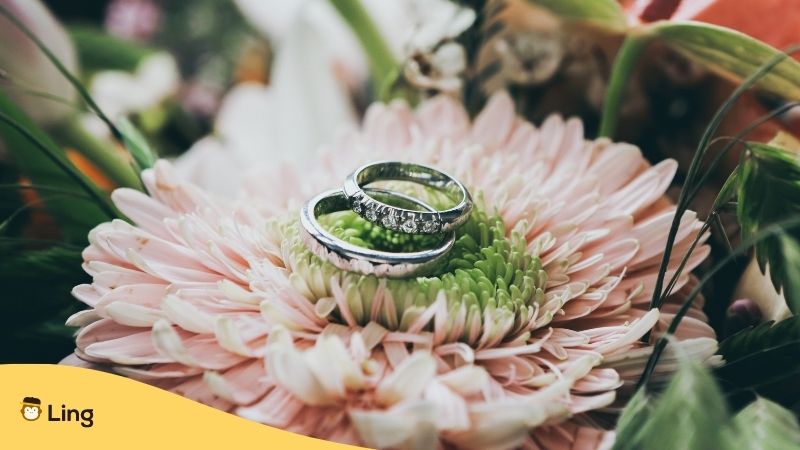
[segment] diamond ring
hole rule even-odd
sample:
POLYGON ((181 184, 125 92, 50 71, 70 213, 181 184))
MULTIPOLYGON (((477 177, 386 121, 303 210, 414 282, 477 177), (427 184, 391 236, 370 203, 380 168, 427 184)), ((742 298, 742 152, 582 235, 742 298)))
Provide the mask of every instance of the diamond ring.
POLYGON ((436 234, 453 230, 468 220, 473 204, 470 194, 461 182, 439 170, 419 164, 390 161, 367 164, 357 169, 347 177, 343 190, 351 209, 365 219, 382 227, 408 234, 436 234), (390 180, 409 181, 439 190, 458 201, 457 206, 441 211, 429 208, 425 211, 406 209, 391 205, 374 198, 363 187, 373 182, 390 180))
MULTIPOLYGON (((326 214, 349 209, 348 201, 343 191, 338 188, 318 194, 304 205, 300 213, 301 235, 304 242, 315 255, 330 262, 337 267, 344 270, 394 278, 408 277, 423 273, 436 266, 452 247, 455 240, 455 233, 451 231, 445 234, 436 247, 419 251, 397 253, 370 249, 358 246, 341 239, 323 228, 317 218, 326 214)), ((403 203, 404 206, 421 208, 434 213, 434 208, 418 199, 397 192, 365 187, 364 192, 372 198, 378 198, 396 203, 403 203)))

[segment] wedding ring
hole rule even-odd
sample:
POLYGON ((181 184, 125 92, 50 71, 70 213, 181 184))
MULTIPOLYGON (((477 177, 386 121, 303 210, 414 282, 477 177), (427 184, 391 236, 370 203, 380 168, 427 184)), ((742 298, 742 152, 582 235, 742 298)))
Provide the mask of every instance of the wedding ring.
POLYGON ((347 177, 343 190, 351 209, 367 220, 388 229, 408 234, 436 234, 453 230, 468 220, 473 204, 471 197, 464 185, 454 178, 436 169, 418 164, 390 161, 373 163, 360 167, 347 177), (443 211, 432 210, 418 211, 393 206, 373 198, 363 187, 373 182, 391 180, 413 182, 439 190, 459 201, 458 205, 443 211))
MULTIPOLYGON (((391 278, 399 278, 413 276, 424 272, 435 266, 451 249, 455 240, 455 234, 452 230, 444 236, 437 247, 420 251, 397 253, 369 249, 352 244, 337 237, 323 228, 317 218, 322 215, 350 209, 347 199, 342 190, 336 189, 321 193, 310 200, 302 207, 300 218, 302 239, 314 254, 343 270, 391 278)), ((397 192, 367 187, 364 191, 371 196, 402 203, 406 206, 422 208, 434 212, 434 208, 420 200, 397 192)))

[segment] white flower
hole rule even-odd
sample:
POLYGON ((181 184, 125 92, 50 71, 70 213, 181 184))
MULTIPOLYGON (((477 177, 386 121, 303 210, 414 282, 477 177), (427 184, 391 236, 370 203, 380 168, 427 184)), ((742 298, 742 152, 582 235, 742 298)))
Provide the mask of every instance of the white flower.
MULTIPOLYGON (((219 194, 230 194, 236 190, 243 171, 260 165, 309 159, 322 143, 330 141, 340 127, 353 127, 358 119, 350 91, 364 84, 368 72, 365 59, 359 44, 343 20, 327 1, 272 1, 236 0, 237 4, 250 22, 274 41, 277 48, 269 86, 246 84, 235 87, 225 98, 216 119, 214 135, 198 143, 176 162, 176 170, 184 177, 219 194), (205 169, 203 161, 206 157, 213 170, 205 169), (225 185, 221 192, 215 189, 225 185)), ((403 12, 403 1, 365 1, 366 6, 386 36, 391 48, 399 55, 401 45, 399 37, 407 13, 403 12)))
POLYGON ((791 316, 791 312, 788 308, 784 295, 777 292, 770 279, 769 270, 765 273, 762 273, 754 256, 741 277, 738 283, 735 291, 734 298, 746 298, 751 300, 756 303, 761 311, 763 321, 780 321, 791 316))
POLYGON ((434 89, 439 91, 453 93, 459 91, 462 85, 460 75, 466 68, 466 54, 464 48, 453 40, 472 25, 475 19, 475 11, 444 0, 424 1, 416 0, 415 7, 417 20, 414 31, 407 44, 407 56, 404 69, 404 76, 415 86, 422 89, 434 89))
MULTIPOLYGON (((91 81, 90 93, 102 111, 113 120, 130 114, 142 112, 158 105, 171 96, 175 94, 180 85, 180 76, 177 65, 173 57, 165 52, 159 52, 151 55, 142 60, 134 73, 117 70, 102 71, 95 74, 91 81)), ((109 132, 105 124, 95 114, 86 114, 83 118, 84 126, 94 134, 98 136, 107 136, 109 132)))
POLYGON ((438 47, 432 54, 418 54, 408 60, 404 69, 404 74, 411 83, 420 88, 427 89, 434 89, 444 92, 456 92, 461 89, 462 83, 460 75, 466 67, 466 55, 462 46, 454 42, 448 42, 438 47))
MULTIPOLYGON (((325 54, 325 61, 333 61, 338 72, 335 76, 353 86, 364 81, 368 74, 367 62, 360 45, 350 28, 327 0, 235 0, 236 4, 249 22, 276 45, 279 52, 299 25, 315 30, 325 38, 316 43, 319 53, 325 54)), ((382 33, 393 54, 399 60, 407 31, 411 25, 411 15, 409 0, 360 0, 382 33)), ((311 58, 306 58, 312 63, 311 58)))
POLYGON ((432 49, 438 45, 444 40, 454 39, 472 25, 476 17, 475 11, 468 8, 461 7, 447 0, 414 0, 416 21, 416 26, 408 43, 409 47, 413 49, 432 49))
MULTIPOLYGON (((38 123, 46 125, 59 121, 72 111, 71 105, 77 100, 77 93, 68 81, 27 36, 4 16, 0 16, 0 86, 11 98, 20 107, 38 123), (57 97, 60 101, 47 98, 41 94, 57 97)), ((25 24, 27 28, 43 42, 70 72, 75 73, 78 69, 77 57, 71 41, 64 30, 42 3, 37 0, 0 0, 0 4, 25 24)))

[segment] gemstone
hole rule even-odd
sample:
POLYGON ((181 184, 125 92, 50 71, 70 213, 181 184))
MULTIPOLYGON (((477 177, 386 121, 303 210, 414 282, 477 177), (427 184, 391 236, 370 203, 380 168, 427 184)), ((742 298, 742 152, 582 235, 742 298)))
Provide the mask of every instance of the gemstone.
POLYGON ((364 217, 371 222, 376 222, 378 218, 378 214, 375 210, 368 207, 367 208, 365 214, 364 212, 364 217))
POLYGON ((361 213, 363 208, 362 209, 362 204, 360 200, 355 200, 352 205, 352 209, 357 213, 361 213))
POLYGON ((418 227, 416 222, 412 219, 407 219, 401 226, 401 230, 405 233, 414 233, 416 232, 418 227))
POLYGON ((429 220, 431 221, 426 221, 423 225, 422 231, 425 233, 429 233, 430 234, 435 233, 439 231, 439 222, 435 220, 429 220))
POLYGON ((384 227, 392 230, 396 228, 397 226, 397 220, 395 216, 390 214, 382 218, 381 222, 384 227))

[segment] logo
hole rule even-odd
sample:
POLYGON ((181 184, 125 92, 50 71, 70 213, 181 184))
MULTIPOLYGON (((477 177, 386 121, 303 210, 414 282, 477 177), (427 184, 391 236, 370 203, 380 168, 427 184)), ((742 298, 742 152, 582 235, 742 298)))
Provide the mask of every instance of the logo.
MULTIPOLYGON (((60 411, 54 409, 53 404, 47 404, 47 422, 80 422, 81 427, 88 428, 93 427, 94 421, 94 409, 82 409, 68 408, 62 403, 60 411)), ((25 397, 22 402, 21 414, 26 421, 36 421, 39 417, 43 415, 42 403, 40 399, 35 397, 25 397)))
POLYGON ((24 397, 22 404, 21 413, 24 419, 30 421, 35 421, 40 417, 42 409, 41 408, 41 402, 39 398, 33 397, 24 397))

